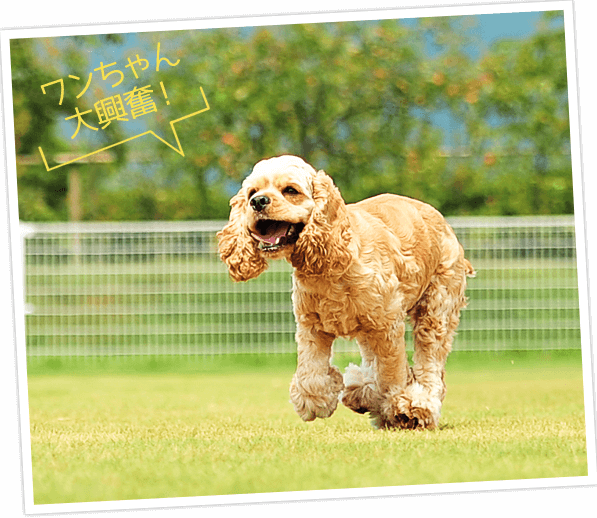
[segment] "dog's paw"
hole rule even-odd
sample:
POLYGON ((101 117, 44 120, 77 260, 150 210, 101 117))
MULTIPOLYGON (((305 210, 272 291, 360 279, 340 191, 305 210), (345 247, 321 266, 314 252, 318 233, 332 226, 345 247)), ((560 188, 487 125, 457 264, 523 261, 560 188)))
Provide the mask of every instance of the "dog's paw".
POLYGON ((345 370, 344 379, 344 389, 340 396, 342 403, 347 407, 355 412, 362 414, 369 412, 378 412, 381 402, 381 397, 377 388, 374 376, 372 369, 368 368, 360 367, 351 363, 345 370))
POLYGON ((370 417, 371 425, 376 429, 405 429, 412 430, 425 428, 422 422, 421 423, 417 417, 410 417, 405 414, 401 414, 396 409, 388 412, 383 411, 377 412, 371 412, 370 417))
POLYGON ((380 428, 425 429, 431 430, 436 428, 438 424, 442 405, 440 399, 431 395, 423 386, 416 382, 414 382, 409 385, 401 392, 397 394, 389 394, 386 398, 382 405, 382 410, 379 417, 376 422, 378 423, 380 428))
POLYGON ((398 399, 398 408, 401 414, 412 420, 416 419, 418 423, 417 427, 432 429, 436 428, 439 422, 442 404, 439 398, 431 395, 427 389, 415 381, 406 387, 398 399))
POLYGON ((326 418, 331 416, 336 409, 339 401, 339 396, 344 387, 342 375, 337 367, 330 366, 327 374, 323 375, 319 374, 303 373, 295 373, 290 386, 290 400, 293 405, 296 412, 304 421, 311 421, 317 418, 326 418))

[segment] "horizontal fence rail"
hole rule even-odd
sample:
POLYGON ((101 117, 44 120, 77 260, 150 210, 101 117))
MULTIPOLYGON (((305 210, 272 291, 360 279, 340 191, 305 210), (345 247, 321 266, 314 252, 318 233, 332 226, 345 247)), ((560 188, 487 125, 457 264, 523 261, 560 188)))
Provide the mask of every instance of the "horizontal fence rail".
MULTIPOLYGON (((210 355, 245 353, 286 353, 295 351, 294 334, 295 326, 291 303, 291 267, 283 261, 272 261, 268 270, 258 278, 241 284, 232 283, 217 253, 216 233, 224 222, 21 224, 24 254, 27 356, 210 355)), ((581 348, 574 220, 572 216, 553 217, 479 218, 448 218, 478 273, 468 284, 469 306, 464 310, 453 350, 477 351, 581 348)), ((335 352, 357 352, 356 345, 346 340, 336 340, 335 352)))

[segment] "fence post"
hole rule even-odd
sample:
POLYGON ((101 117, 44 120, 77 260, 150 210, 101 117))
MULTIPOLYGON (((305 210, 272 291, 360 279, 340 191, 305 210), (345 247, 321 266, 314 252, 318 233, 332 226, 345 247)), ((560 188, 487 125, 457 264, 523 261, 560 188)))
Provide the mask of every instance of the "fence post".
POLYGON ((23 299, 25 315, 34 313, 34 305, 27 303, 26 282, 27 257, 26 254, 26 239, 36 231, 31 225, 20 223, 19 227, 20 237, 21 253, 22 275, 23 299))

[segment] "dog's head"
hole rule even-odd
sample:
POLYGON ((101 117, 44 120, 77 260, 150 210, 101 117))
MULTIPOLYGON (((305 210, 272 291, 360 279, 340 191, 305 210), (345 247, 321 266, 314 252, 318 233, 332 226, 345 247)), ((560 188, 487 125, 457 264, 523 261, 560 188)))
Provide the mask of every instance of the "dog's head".
POLYGON ((229 223, 218 234, 220 256, 227 265, 234 281, 243 281, 256 277, 266 269, 268 259, 286 259, 296 268, 306 274, 321 274, 346 269, 349 262, 348 244, 350 237, 347 214, 344 202, 332 179, 322 171, 318 171, 296 156, 282 156, 261 161, 256 164, 251 174, 245 179, 240 190, 230 201, 231 209, 229 223))

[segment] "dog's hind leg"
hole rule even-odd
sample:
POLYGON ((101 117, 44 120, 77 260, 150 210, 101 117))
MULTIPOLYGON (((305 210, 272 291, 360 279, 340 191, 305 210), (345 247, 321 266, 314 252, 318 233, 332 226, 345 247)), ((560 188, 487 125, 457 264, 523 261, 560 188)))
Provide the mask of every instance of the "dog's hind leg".
POLYGON ((377 385, 375 370, 375 358, 365 337, 358 337, 357 341, 361 353, 362 361, 360 366, 351 363, 346 367, 344 377, 344 389, 341 395, 341 400, 344 405, 354 411, 361 414, 368 412, 375 414, 379 413, 382 398, 377 385))

